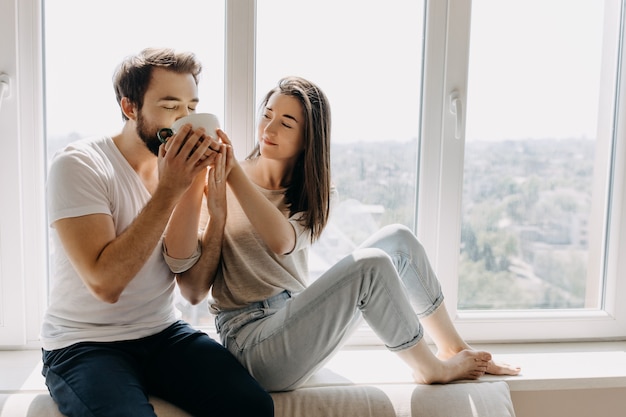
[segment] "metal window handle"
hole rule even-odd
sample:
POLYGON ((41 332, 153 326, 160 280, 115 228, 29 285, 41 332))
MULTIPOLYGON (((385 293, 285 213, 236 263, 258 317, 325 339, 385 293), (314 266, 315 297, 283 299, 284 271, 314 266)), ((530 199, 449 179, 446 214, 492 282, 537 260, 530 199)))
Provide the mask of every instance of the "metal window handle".
POLYGON ((450 95, 450 111, 455 117, 455 131, 454 135, 455 139, 460 139, 463 131, 463 119, 462 102, 459 95, 458 91, 454 90, 450 95))
POLYGON ((2 102, 5 98, 9 98, 11 94, 10 89, 10 78, 7 74, 1 73, 0 76, 0 110, 1 108, 2 102))

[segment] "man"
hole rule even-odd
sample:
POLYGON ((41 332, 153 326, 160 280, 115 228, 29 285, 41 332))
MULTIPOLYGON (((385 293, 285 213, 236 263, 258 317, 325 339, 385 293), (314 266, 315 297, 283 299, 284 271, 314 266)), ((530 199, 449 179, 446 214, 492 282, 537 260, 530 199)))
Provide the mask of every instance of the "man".
POLYGON ((176 278, 183 294, 194 295, 198 284, 173 275, 162 257, 162 237, 171 214, 180 198, 196 178, 203 175, 216 160, 216 153, 209 147, 220 150, 201 128, 194 132, 188 124, 162 145, 156 136, 160 128, 169 127, 175 120, 194 112, 198 102, 197 85, 201 67, 193 54, 164 49, 147 49, 122 61, 114 77, 114 86, 124 122, 121 133, 115 136, 88 139, 71 144, 55 156, 50 168, 47 187, 48 213, 54 241, 54 271, 51 282, 50 304, 42 325, 43 371, 49 391, 66 416, 156 416, 147 396, 155 395, 176 405, 195 416, 273 416, 273 400, 223 347, 204 333, 177 319, 173 303, 176 278))

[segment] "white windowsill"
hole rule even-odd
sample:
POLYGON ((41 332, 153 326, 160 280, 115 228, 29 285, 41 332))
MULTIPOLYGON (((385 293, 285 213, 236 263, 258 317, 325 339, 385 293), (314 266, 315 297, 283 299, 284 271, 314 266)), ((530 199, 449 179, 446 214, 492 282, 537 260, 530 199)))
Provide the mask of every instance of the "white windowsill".
MULTIPOLYGON (((626 341, 612 342, 543 343, 513 344, 474 345, 474 348, 487 350, 493 353, 495 360, 521 366, 522 370, 521 374, 516 376, 486 376, 480 379, 486 381, 505 380, 512 391, 565 390, 571 389, 620 388, 626 387, 626 341)), ((368 348, 343 349, 327 363, 323 372, 329 372, 337 376, 349 376, 349 382, 363 384, 412 383, 411 375, 404 363, 395 355, 382 348, 368 348)), ((324 375, 324 380, 328 381, 328 375, 324 375)))
MULTIPOLYGON (((505 380, 513 391, 566 390, 570 389, 621 388, 626 387, 626 341, 613 342, 555 343, 504 344, 500 345, 476 345, 475 348, 490 350, 494 355, 495 359, 522 366, 522 375, 501 377, 493 376, 485 376, 482 380, 505 380)), ((307 385, 314 386, 319 384, 330 385, 363 384, 397 384, 412 383, 410 374, 404 364, 397 356, 383 348, 352 348, 339 351, 307 385)), ((12 350, 0 352, 0 393, 27 392, 38 392, 46 390, 41 371, 41 355, 39 350, 12 350)))
POLYGON ((494 353, 496 359, 520 365, 522 369, 521 375, 510 377, 490 378, 506 380, 512 391, 560 390, 575 389, 608 388, 626 388, 626 341, 612 342, 543 343, 483 346, 494 353))

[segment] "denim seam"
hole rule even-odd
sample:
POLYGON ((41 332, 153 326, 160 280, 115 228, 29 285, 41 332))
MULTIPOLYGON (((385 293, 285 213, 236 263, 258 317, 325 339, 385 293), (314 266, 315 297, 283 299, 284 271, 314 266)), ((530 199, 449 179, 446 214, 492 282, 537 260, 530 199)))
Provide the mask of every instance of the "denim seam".
MULTIPOLYGON (((421 324, 418 319, 418 331, 417 335, 410 340, 399 345, 395 347, 391 347, 385 344, 386 348, 391 351, 403 350, 412 346, 418 343, 422 339, 423 335, 423 328, 421 324)), ((396 307, 396 304, 393 304, 393 309, 394 313, 398 320, 398 322, 402 321, 406 330, 409 326, 407 325, 406 318, 401 315, 396 307)), ((393 299, 390 292, 386 280, 383 286, 383 288, 389 299, 393 299)), ((401 279, 398 275, 399 284, 402 285, 401 279)))
MULTIPOLYGON (((426 310, 422 312, 416 313, 418 317, 426 317, 430 315, 437 310, 443 301, 443 296, 440 290, 438 294, 433 294, 430 290, 430 288, 426 285, 422 275, 419 269, 415 264, 412 257, 408 253, 398 250, 393 255, 394 259, 396 256, 402 259, 408 259, 404 262, 405 268, 410 267, 421 284, 421 286, 428 296, 431 306, 426 310)), ((402 274, 398 271, 400 276, 402 274)))

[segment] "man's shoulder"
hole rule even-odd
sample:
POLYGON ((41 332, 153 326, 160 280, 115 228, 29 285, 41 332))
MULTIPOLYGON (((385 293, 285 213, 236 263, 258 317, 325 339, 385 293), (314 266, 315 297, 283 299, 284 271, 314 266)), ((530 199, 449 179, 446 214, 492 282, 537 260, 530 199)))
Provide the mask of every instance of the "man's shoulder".
POLYGON ((71 142, 54 154, 51 163, 53 165, 58 164, 71 163, 72 160, 86 162, 90 161, 95 162, 108 159, 110 154, 112 141, 110 137, 91 137, 71 142))
POLYGON ((55 153, 55 156, 60 156, 75 153, 87 153, 100 152, 110 147, 110 143, 112 143, 112 138, 105 136, 98 137, 90 137, 77 140, 71 142, 66 145, 55 153))

